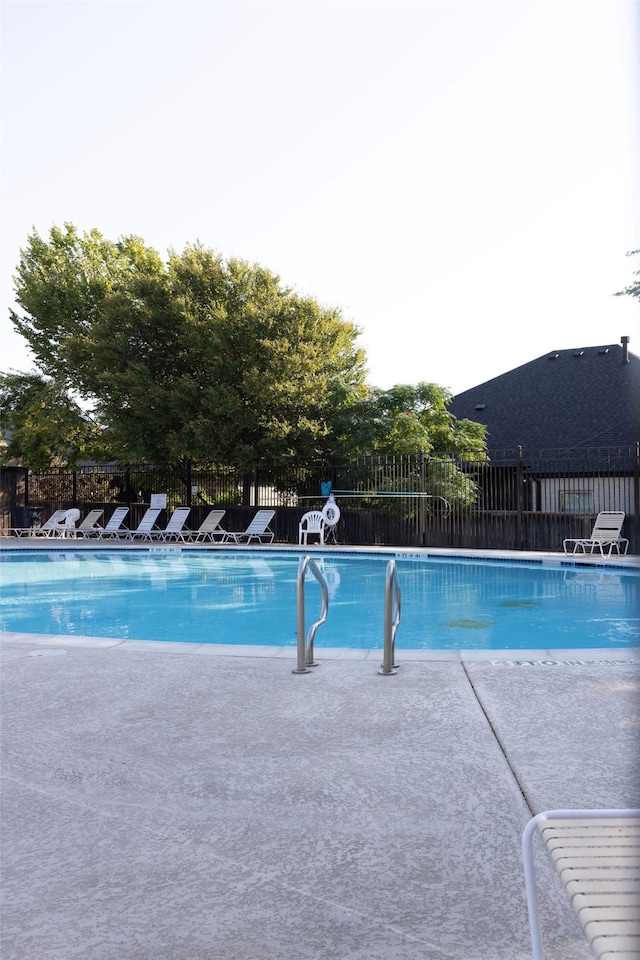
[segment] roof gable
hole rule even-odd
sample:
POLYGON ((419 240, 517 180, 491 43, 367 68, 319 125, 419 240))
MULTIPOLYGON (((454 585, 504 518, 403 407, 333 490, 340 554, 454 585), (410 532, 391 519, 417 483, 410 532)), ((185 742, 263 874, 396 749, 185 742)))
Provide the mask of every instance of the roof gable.
POLYGON ((513 449, 519 445, 528 450, 566 448, 627 447, 640 441, 640 358, 629 352, 625 363, 621 344, 549 352, 530 362, 457 395, 447 409, 458 418, 469 418, 488 427, 488 445, 490 450, 513 449))

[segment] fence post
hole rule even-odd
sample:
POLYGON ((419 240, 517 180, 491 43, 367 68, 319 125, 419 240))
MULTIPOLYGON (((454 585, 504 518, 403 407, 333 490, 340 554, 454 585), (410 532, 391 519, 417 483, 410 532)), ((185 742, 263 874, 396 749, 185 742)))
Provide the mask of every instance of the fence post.
POLYGON ((426 546, 426 501, 424 495, 426 492, 426 481, 425 460, 424 451, 420 450, 419 456, 420 490, 421 495, 419 499, 419 539, 418 541, 421 546, 426 546))
POLYGON ((330 478, 333 488, 337 488, 338 485, 337 480, 337 461, 335 455, 332 455, 330 459, 330 478))
POLYGON ((522 451, 522 446, 518 445, 516 449, 516 548, 521 550, 524 549, 523 537, 524 529, 523 506, 523 474, 522 451))
POLYGON ((633 511, 634 521, 628 535, 630 539, 629 547, 632 553, 638 552, 638 540, 640 536, 640 455, 640 442, 636 442, 635 447, 635 451, 633 477, 633 511))
POLYGON ((72 506, 75 507, 77 506, 77 472, 74 470, 72 473, 72 506))
POLYGON ((251 494, 251 475, 247 473, 242 473, 242 507, 250 506, 251 494))
POLYGON ((128 465, 125 470, 125 492, 127 504, 130 510, 132 504, 131 495, 131 475, 130 466, 128 465))
POLYGON ((191 507, 192 505, 192 482, 191 461, 187 459, 185 466, 185 470, 186 478, 185 476, 186 486, 186 506, 191 507))

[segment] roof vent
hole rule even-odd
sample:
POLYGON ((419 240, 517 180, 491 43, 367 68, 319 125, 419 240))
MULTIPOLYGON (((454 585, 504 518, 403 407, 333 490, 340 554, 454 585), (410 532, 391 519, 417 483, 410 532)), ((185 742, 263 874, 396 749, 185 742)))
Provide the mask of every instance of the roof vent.
POLYGON ((479 403, 475 405, 475 410, 477 411, 481 411, 485 409, 487 404, 483 403, 479 403))
POLYGON ((598 351, 599 355, 605 355, 609 353, 609 349, 607 348, 605 348, 598 351))
POLYGON ((628 364, 629 362, 628 349, 629 337, 624 335, 621 340, 623 354, 622 355, 622 364, 628 364))
POLYGON ((559 357, 559 353, 554 353, 556 354, 550 354, 548 357, 548 359, 553 360, 551 359, 556 359, 559 357))
POLYGON ((575 353, 572 355, 576 358, 578 358, 584 355, 584 350, 582 350, 580 351, 575 353))

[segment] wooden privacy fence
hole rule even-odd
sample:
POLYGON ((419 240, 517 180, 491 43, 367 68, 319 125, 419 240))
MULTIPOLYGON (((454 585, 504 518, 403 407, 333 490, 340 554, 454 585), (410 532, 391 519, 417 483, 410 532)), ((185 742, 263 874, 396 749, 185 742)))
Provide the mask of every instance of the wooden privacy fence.
POLYGON ((179 470, 160 469, 147 465, 128 466, 85 464, 72 471, 59 469, 38 474, 19 467, 3 467, 0 485, 0 523, 4 533, 12 526, 28 526, 35 512, 44 519, 57 509, 77 507, 84 513, 102 507, 107 518, 117 505, 129 506, 128 526, 137 525, 153 492, 167 494, 167 513, 180 504, 191 507, 188 526, 195 529, 212 507, 225 508, 224 527, 243 530, 258 506, 276 508, 274 526, 277 541, 297 543, 299 518, 305 511, 323 506, 329 482, 342 513, 336 532, 338 542, 362 545, 432 546, 560 551, 564 538, 588 536, 596 515, 603 510, 624 510, 626 517, 623 535, 630 540, 630 553, 640 553, 640 450, 638 444, 631 448, 533 451, 492 451, 489 456, 463 451, 435 455, 363 456, 344 461, 329 459, 278 472, 257 468, 246 476, 228 467, 183 465, 179 470))

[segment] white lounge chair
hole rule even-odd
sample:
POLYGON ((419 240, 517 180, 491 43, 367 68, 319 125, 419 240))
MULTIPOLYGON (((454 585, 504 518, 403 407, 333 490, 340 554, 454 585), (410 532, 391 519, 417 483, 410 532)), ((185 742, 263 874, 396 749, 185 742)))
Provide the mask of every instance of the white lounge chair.
POLYGON ((114 511, 109 520, 104 528, 97 528, 93 531, 87 531, 82 535, 87 536, 96 535, 101 538, 108 538, 112 536, 117 536, 122 529, 122 525, 129 509, 128 507, 117 507, 114 511))
POLYGON ((625 513, 621 511, 603 511, 598 514, 590 536, 585 538, 567 538, 563 540, 563 548, 565 553, 588 553, 593 554, 595 549, 599 549, 601 555, 605 556, 605 548, 609 547, 606 555, 610 556, 614 548, 619 556, 621 552, 621 545, 625 544, 622 553, 626 554, 629 541, 620 536, 625 517, 625 513), (573 545, 571 551, 569 545, 573 545))
POLYGON ((42 526, 37 526, 10 528, 9 533, 17 537, 26 536, 33 536, 38 535, 49 536, 52 534, 54 526, 66 515, 67 510, 56 510, 42 526))
POLYGON ((163 508, 147 508, 145 514, 135 530, 131 530, 122 528, 117 530, 114 535, 118 539, 132 540, 141 539, 152 539, 154 532, 158 530, 156 523, 158 517, 163 508))
POLYGON ((227 532, 223 542, 232 541, 236 543, 244 542, 249 543, 253 538, 261 542, 273 542, 275 534, 269 527, 270 522, 275 514, 275 510, 259 510, 245 531, 239 532, 227 532))
POLYGON ((544 960, 534 856, 533 838, 539 833, 549 851, 566 892, 595 954, 598 958, 619 958, 623 960, 640 957, 640 922, 638 916, 638 896, 640 885, 640 809, 617 810, 557 810, 542 812, 530 820, 523 833, 522 847, 533 960, 544 960))
POLYGON ((217 539, 223 542, 228 533, 219 525, 226 511, 222 509, 213 509, 209 513, 198 529, 194 531, 183 530, 179 538, 185 542, 213 542, 217 539))
POLYGON ((307 545, 309 535, 319 537, 319 545, 324 545, 325 520, 322 511, 309 511, 302 516, 299 525, 299 544, 307 545))
POLYGON ((96 534, 101 529, 98 523, 104 512, 102 509, 95 509, 90 511, 78 527, 73 530, 73 536, 88 536, 96 534))
POLYGON ((190 507, 176 507, 165 529, 157 531, 152 530, 148 535, 150 539, 165 542, 180 539, 182 532, 191 509, 190 507))

